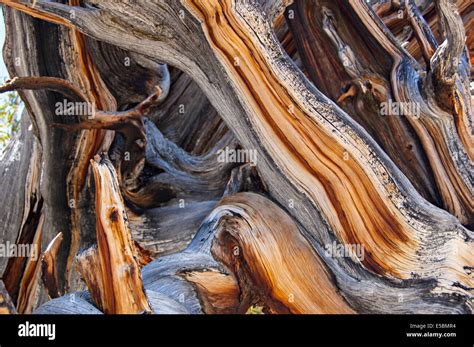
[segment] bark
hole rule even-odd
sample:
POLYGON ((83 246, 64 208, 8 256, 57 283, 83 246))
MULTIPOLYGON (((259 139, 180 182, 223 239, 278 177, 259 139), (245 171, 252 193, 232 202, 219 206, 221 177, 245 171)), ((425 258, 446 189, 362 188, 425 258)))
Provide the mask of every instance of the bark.
POLYGON ((63 237, 62 233, 59 233, 51 242, 48 246, 44 252, 42 259, 42 280, 50 298, 57 298, 62 294, 59 288, 58 280, 57 267, 56 261, 57 255, 62 243, 63 237))
POLYGON ((114 169, 106 157, 97 156, 91 163, 94 175, 96 198, 96 208, 97 248, 92 248, 80 254, 77 263, 80 272, 86 283, 94 301, 103 312, 111 314, 136 313, 149 312, 151 309, 143 291, 137 252, 131 238, 131 234, 127 222, 127 217, 114 169))
POLYGON ((36 137, 24 132, 5 152, 8 159, 22 137, 30 141, 24 156, 36 159, 14 164, 19 175, 2 184, 1 194, 12 186, 25 191, 24 197, 3 209, 10 227, 2 238, 45 245, 42 286, 38 280, 41 262, 11 260, 12 265, 24 271, 4 270, 2 278, 19 312, 29 312, 40 303, 37 313, 245 313, 251 305, 261 305, 267 313, 472 313, 473 221, 472 116, 469 51, 465 48, 468 7, 464 1, 413 2, 296 0, 291 1, 121 1, 97 0, 60 2, 3 0, 7 34, 4 53, 11 75, 17 77, 0 90, 20 90, 36 137), (95 107, 93 117, 75 114, 68 118, 54 113, 56 102, 79 101, 95 107), (384 114, 383 109, 392 102, 417 106, 395 115, 384 114), (242 160, 222 160, 225 153, 253 154, 242 160), (46 302, 45 295, 33 295, 39 285, 54 299, 46 302), (32 216, 25 225, 18 217, 27 210, 32 216), (46 247, 60 231, 64 237, 61 247, 54 241, 46 247), (340 256, 336 249, 362 249, 340 256))

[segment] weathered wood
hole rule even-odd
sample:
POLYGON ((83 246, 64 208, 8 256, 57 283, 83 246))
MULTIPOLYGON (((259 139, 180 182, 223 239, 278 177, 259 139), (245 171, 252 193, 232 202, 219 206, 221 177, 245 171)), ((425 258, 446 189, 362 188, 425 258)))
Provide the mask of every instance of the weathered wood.
POLYGON ((2 280, 0 280, 0 314, 16 314, 17 312, 15 306, 12 301, 7 290, 6 289, 4 284, 2 280))
POLYGON ((113 167, 106 157, 97 157, 91 162, 94 175, 96 194, 96 206, 97 248, 93 248, 82 254, 78 263, 79 269, 88 287, 94 301, 104 313, 137 313, 150 312, 151 310, 143 289, 138 262, 134 255, 136 254, 128 226, 126 214, 121 196, 117 179, 113 167))
POLYGON ((41 244, 44 221, 44 215, 41 215, 31 244, 29 245, 32 249, 32 254, 27 259, 23 274, 21 278, 16 305, 18 313, 25 314, 31 313, 33 311, 37 304, 41 280, 41 260, 39 252, 41 248, 41 244))
POLYGON ((182 251, 190 243, 197 231, 201 223, 212 210, 218 201, 185 201, 181 205, 179 201, 173 200, 166 205, 158 208, 145 210, 142 214, 137 214, 132 211, 128 211, 129 224, 133 239, 135 240, 154 257, 162 256, 171 253, 182 251))
MULTIPOLYGON (((338 293, 327 269, 308 241, 304 238, 296 225, 288 215, 277 206, 262 196, 252 193, 241 193, 223 199, 207 221, 218 221, 210 250, 215 258, 221 261, 233 270, 240 283, 240 290, 244 292, 255 290, 259 293, 259 298, 275 312, 284 313, 349 313, 354 312, 338 293), (317 276, 308 276, 308 274, 317 274, 317 276)), ((204 247, 200 241, 190 245, 191 249, 200 243, 204 247)), ((255 293, 246 293, 242 296, 251 296, 255 293)), ((200 283, 191 277, 190 281, 200 283)))
MULTIPOLYGON (((251 304, 264 303, 268 312, 472 313, 472 230, 473 207, 472 150, 472 113, 468 84, 469 64, 462 42, 462 20, 456 13, 448 14, 449 1, 439 0, 437 11, 423 3, 419 13, 411 1, 378 3, 377 13, 364 1, 298 1, 292 8, 310 25, 311 42, 298 21, 283 23, 281 13, 287 2, 185 0, 181 2, 91 0, 87 8, 72 0, 68 5, 47 1, 4 1, 0 1, 33 16, 63 24, 70 30, 46 25, 40 33, 79 31, 95 40, 68 39, 85 58, 91 48, 97 64, 93 71, 84 68, 92 63, 89 57, 67 65, 66 72, 89 100, 104 100, 116 82, 112 76, 102 80, 108 87, 100 91, 105 57, 135 55, 134 75, 140 82, 167 85, 166 68, 156 62, 173 65, 169 95, 158 102, 164 108, 150 111, 148 120, 142 120, 143 111, 133 115, 138 127, 127 127, 137 138, 124 131, 113 136, 93 136, 86 141, 71 138, 61 151, 53 147, 63 130, 49 128, 50 123, 63 123, 65 128, 113 128, 125 113, 104 109, 107 120, 57 119, 38 107, 40 99, 46 109, 52 94, 22 92, 47 157, 44 174, 50 179, 56 172, 63 183, 66 173, 76 172, 70 188, 60 190, 61 197, 43 194, 48 204, 43 217, 56 228, 64 223, 50 222, 60 200, 72 195, 86 206, 92 202, 83 191, 95 191, 96 222, 81 229, 84 241, 93 225, 97 230, 98 247, 79 257, 79 265, 95 302, 106 313, 117 312, 117 302, 131 294, 106 287, 111 281, 93 277, 85 265, 98 269, 114 269, 113 262, 135 266, 131 281, 142 304, 147 300, 144 289, 161 294, 175 312, 204 313, 244 313, 251 304), (190 245, 183 251, 166 255, 144 266, 142 287, 134 246, 126 222, 122 193, 137 230, 147 232, 160 225, 156 217, 181 201, 207 206, 186 221, 185 231, 169 241, 169 250, 179 251, 194 234, 193 228, 219 197, 226 196, 206 217, 190 245), (99 189, 113 194, 123 205, 117 212, 124 246, 117 249, 111 262, 103 258, 111 235, 106 233, 107 215, 99 189), (379 106, 389 101, 419 104, 421 116, 379 120, 379 106), (228 160, 215 160, 219 150, 227 146, 256 152, 256 170, 228 160), (96 185, 86 186, 89 154, 110 148, 114 164, 92 162, 96 185), (436 47, 428 19, 423 23, 425 11, 454 26, 440 31, 446 43, 436 47), (330 247, 361 247, 364 257, 338 256, 327 252, 330 247), (417 40, 426 62, 417 62, 400 43, 417 40), (331 69, 325 77, 308 42, 314 43, 326 53, 321 64, 331 69), (54 171, 52 153, 59 158, 74 157, 72 165, 54 171), (175 108, 183 104, 197 107, 180 120, 175 108), (136 154, 129 163, 124 159, 127 152, 136 154), (95 144, 87 150, 77 151, 88 143, 95 144), (452 45, 452 54, 440 49, 452 45), (240 191, 260 191, 264 196, 240 191), (174 74, 175 67, 186 74, 174 74)), ((115 94, 120 110, 132 110, 154 86, 127 89, 121 82, 115 94)), ((6 45, 17 54, 26 42, 36 47, 26 33, 34 27, 27 17, 7 8, 7 22, 16 17, 31 29, 15 28, 22 34, 6 45)), ((68 259, 77 247, 77 227, 85 217, 84 208, 72 213, 74 231, 67 234, 68 259)), ((27 59, 33 68, 9 68, 20 76, 36 76, 34 69, 45 64, 37 56, 38 47, 27 59)), ((111 64, 114 73, 125 71, 117 64, 111 64)), ((176 226, 168 231, 166 239, 171 239, 176 226)), ((53 69, 61 79, 65 72, 53 69)), ((150 303, 146 310, 159 310, 150 303)))
POLYGON ((42 305, 33 312, 35 314, 103 314, 100 310, 95 307, 91 297, 89 293, 83 292, 74 292, 76 293, 67 294, 58 298, 53 299, 49 301, 42 305))
MULTIPOLYGON (((374 29, 374 36, 394 60, 393 69, 395 76, 392 80, 395 98, 399 103, 410 103, 418 105, 419 114, 416 118, 412 116, 407 118, 419 137, 429 161, 443 201, 443 207, 457 217, 464 224, 470 226, 474 219, 474 206, 472 198, 474 191, 474 182, 472 166, 472 112, 465 82, 467 67, 467 62, 459 57, 455 68, 458 72, 459 80, 455 92, 457 97, 452 96, 453 104, 450 111, 442 110, 446 107, 444 98, 437 89, 437 84, 433 80, 435 72, 432 65, 432 71, 427 73, 425 79, 418 71, 418 66, 400 45, 392 37, 382 42, 381 36, 385 32, 378 21, 366 13, 363 5, 352 6, 360 16, 365 25, 374 29)), ((449 40, 456 39, 450 36, 449 40)))
POLYGON ((17 248, 17 253, 20 248, 26 253, 10 255, 6 254, 4 256, 7 261, 2 275, 3 281, 19 313, 30 313, 37 300, 38 281, 40 274, 39 258, 41 250, 41 239, 43 231, 44 217, 43 199, 39 190, 41 170, 41 156, 40 149, 31 137, 32 135, 26 126, 29 122, 23 122, 21 130, 23 135, 13 145, 13 149, 21 143, 22 138, 26 147, 23 151, 16 152, 15 156, 10 157, 10 165, 6 166, 4 173, 8 171, 15 162, 22 160, 27 164, 26 177, 21 177, 22 187, 11 187, 20 189, 9 194, 14 195, 20 195, 23 202, 23 210, 13 217, 18 219, 18 224, 14 223, 10 226, 6 225, 5 232, 11 232, 9 236, 3 239, 17 248), (28 152, 29 157, 21 156, 28 152))
MULTIPOLYGON (((35 172, 39 172, 39 164, 40 150, 31 128, 31 123, 25 111, 20 124, 20 134, 5 148, 0 161, 0 177, 2 184, 2 189, 0 189, 0 199, 8 209, 0 209, 0 222, 2 226, 0 233, 0 237, 3 243, 9 243, 14 244, 20 235, 25 222, 24 215, 24 211, 34 207, 35 204, 33 198, 30 194, 38 194, 39 192, 35 187, 37 183, 33 183, 34 178, 39 179, 39 177, 35 172), (24 194, 18 193, 25 190, 24 194)), ((3 275, 9 261, 9 257, 0 257, 0 273, 3 275)), ((36 195, 36 199, 41 197, 36 195)))
POLYGON ((51 242, 47 247, 42 256, 41 263, 42 261, 42 279, 46 290, 50 298, 56 298, 61 296, 61 291, 59 288, 56 261, 57 254, 60 247, 63 239, 63 233, 59 233, 51 242))
POLYGON ((423 197, 439 206, 438 193, 433 183, 434 179, 421 144, 408 123, 406 112, 395 113, 382 111, 394 98, 390 84, 391 74, 389 56, 370 39, 370 32, 360 23, 355 22, 339 1, 297 1, 287 9, 287 21, 311 80, 318 89, 334 101, 366 130, 390 157, 423 197))
MULTIPOLYGON (((58 281, 61 288, 65 288, 67 261, 71 237, 70 228, 71 224, 70 215, 70 206, 80 207, 80 201, 70 201, 67 196, 67 180, 68 172, 71 166, 69 161, 59 161, 58 158, 68 158, 76 140, 75 134, 67 135, 62 131, 48 128, 50 123, 64 121, 61 116, 55 114, 57 102, 64 102, 64 98, 55 93, 40 91, 19 91, 31 121, 31 133, 36 139, 41 152, 41 172, 43 178, 40 183, 39 189, 42 199, 48 201, 44 206, 45 223, 43 233, 43 244, 47 246, 60 230, 64 232, 64 246, 58 254, 58 281)), ((63 61, 69 61, 62 53, 69 52, 68 30, 51 24, 42 22, 17 11, 8 11, 4 10, 5 22, 12 24, 6 28, 7 32, 5 44, 5 62, 11 76, 20 77, 43 76, 65 78, 68 74, 73 76, 74 67, 68 64, 65 69, 58 69, 63 61), (40 35, 30 35, 29 32, 36 32, 40 35)), ((75 116, 69 116, 66 121, 78 120, 75 116)), ((87 234, 84 227, 82 233, 87 234)))

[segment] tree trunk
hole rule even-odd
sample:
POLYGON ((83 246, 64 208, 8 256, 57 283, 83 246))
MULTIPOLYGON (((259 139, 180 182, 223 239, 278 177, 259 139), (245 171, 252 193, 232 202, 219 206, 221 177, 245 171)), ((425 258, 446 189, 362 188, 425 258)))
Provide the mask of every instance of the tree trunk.
POLYGON ((0 296, 8 298, 0 310, 22 313, 244 313, 255 304, 268 313, 472 313, 474 220, 473 131, 470 83, 472 36, 466 37, 466 30, 472 23, 472 6, 468 0, 403 1, 263 0, 225 0, 141 1, 92 0, 44 1, 1 0, 7 29, 4 57, 12 78, 0 91, 18 90, 26 107, 20 135, 9 145, 0 164, 2 206, 0 218, 5 228, 1 241, 32 244, 41 250, 41 258, 11 258, 1 262, 0 296))

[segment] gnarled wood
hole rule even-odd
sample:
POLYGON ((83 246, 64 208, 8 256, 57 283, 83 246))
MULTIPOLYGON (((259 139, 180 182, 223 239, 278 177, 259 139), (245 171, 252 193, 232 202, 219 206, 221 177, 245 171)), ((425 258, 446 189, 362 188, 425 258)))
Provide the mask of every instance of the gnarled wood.
POLYGON ((94 175, 96 191, 96 209, 97 247, 90 250, 80 256, 78 264, 79 269, 85 280, 94 301, 104 313, 137 313, 150 312, 151 310, 142 286, 138 261, 135 257, 134 245, 132 242, 126 215, 117 180, 113 167, 106 157, 96 157, 91 163, 94 175))
MULTIPOLYGON (((473 264, 472 203, 472 109, 469 91, 469 62, 463 42, 462 17, 468 7, 460 0, 460 15, 448 12, 452 2, 440 0, 438 6, 412 1, 376 1, 376 11, 366 1, 268 1, 198 0, 138 2, 103 0, 64 3, 59 2, 0 1, 16 9, 5 8, 10 29, 7 58, 21 54, 32 66, 9 67, 18 77, 43 76, 70 80, 89 102, 103 101, 97 118, 64 120, 49 113, 57 94, 40 91, 22 93, 43 150, 45 184, 43 190, 45 224, 65 232, 66 249, 57 258, 64 268, 64 253, 75 255, 80 226, 80 242, 87 251, 76 258, 92 299, 83 298, 77 312, 96 312, 92 302, 103 312, 159 312, 190 313, 245 313, 250 305, 263 305, 266 313, 472 313, 473 264), (46 71, 36 40, 26 35, 34 28, 59 46, 58 62, 46 71), (382 118, 380 108, 390 102, 416 104, 417 110, 382 118), (66 129, 111 129, 118 133, 66 138, 66 129), (223 149, 248 151, 256 158, 250 163, 219 155, 223 149), (53 219, 71 196, 82 204, 77 210, 67 212, 60 223, 53 219), (99 150, 107 152, 113 160, 98 159, 92 162, 95 185, 88 177, 88 159, 99 150), (70 179, 55 195, 47 190, 55 172, 62 183, 70 179), (31 14, 54 23, 67 22, 64 28, 29 20, 31 14), (361 254, 337 254, 337 249, 359 248, 361 254), (150 251, 155 260, 143 256, 133 242, 150 251), (58 44, 64 34, 75 49, 58 44), (441 35, 431 32, 436 21, 442 25, 441 35), (120 59, 133 57, 131 66, 121 66, 120 59), (80 52, 80 60, 71 59, 66 52, 80 52), (137 84, 127 84, 127 67, 137 84), (59 171, 50 153, 61 158, 59 171), (31 54, 23 53, 26 41, 33 49, 31 54), (61 149, 57 145, 62 135, 67 140, 61 149), (122 278, 121 265, 130 269, 122 278), (88 37, 70 37, 79 31, 88 37), (130 226, 122 219, 130 214, 130 226), (19 33, 13 40, 12 28, 19 33)), ((48 302, 39 312, 75 312, 68 300, 62 297, 48 302)))
POLYGON ((59 233, 51 242, 47 247, 45 251, 42 256, 42 279, 46 290, 50 298, 56 298, 61 296, 61 292, 59 288, 56 261, 57 254, 63 240, 63 233, 59 233))
POLYGON ((5 287, 4 283, 0 279, 0 314, 17 314, 16 309, 10 297, 8 292, 5 287))

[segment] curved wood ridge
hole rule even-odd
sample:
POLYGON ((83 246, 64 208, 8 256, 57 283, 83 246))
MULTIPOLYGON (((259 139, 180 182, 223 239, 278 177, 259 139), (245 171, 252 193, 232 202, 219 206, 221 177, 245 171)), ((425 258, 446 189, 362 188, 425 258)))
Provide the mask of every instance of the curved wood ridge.
POLYGON ((272 311, 282 313, 350 313, 354 312, 339 294, 331 279, 330 273, 308 241, 302 237, 298 228, 290 217, 280 208, 269 200, 257 194, 251 193, 240 193, 223 199, 210 215, 205 222, 217 222, 213 244, 211 250, 214 257, 233 269, 234 273, 239 274, 239 283, 243 282, 242 277, 246 278, 260 293, 272 311), (272 222, 278 219, 278 223, 272 222))
POLYGON ((29 257, 0 260, 0 312, 37 313, 114 313, 243 314, 257 309, 265 313, 472 313, 474 280, 474 200, 471 47, 472 7, 468 0, 353 0, 158 0, 152 1, 82 0, 57 1, 1 0, 7 31, 4 55, 12 79, 0 88, 0 93, 17 90, 26 105, 20 134, 0 158, 0 198, 6 201, 0 211, 0 222, 5 225, 0 241, 33 244, 42 249, 40 261, 29 257), (93 106, 92 115, 74 111, 69 116, 56 110, 58 103, 93 106))
MULTIPOLYGON (((394 60, 391 83, 394 91, 395 100, 402 103, 415 103, 419 109, 419 114, 407 118, 419 136, 431 166, 445 208, 460 219, 463 224, 472 225, 474 218, 474 207, 473 198, 474 194, 473 159, 472 112, 466 79, 467 61, 458 64, 457 83, 453 82, 449 90, 439 91, 439 77, 436 78, 437 58, 431 57, 431 70, 423 79, 423 74, 418 71, 419 67, 393 37, 388 36, 393 40, 386 40, 384 31, 380 23, 366 6, 360 3, 350 5, 360 17, 364 25, 372 29, 374 36, 394 60), (450 99, 450 107, 446 106, 443 98, 450 99)), ((458 27, 463 25, 456 18, 451 18, 451 25, 458 27)), ((462 40, 462 38, 447 37, 444 45, 453 40, 462 40)), ((458 62, 462 62, 461 55, 465 54, 461 51, 458 55, 458 62)), ((437 50, 445 50, 440 46, 437 50)))
MULTIPOLYGON (((256 132, 279 168, 317 204, 340 239, 347 244, 360 244, 364 246, 367 255, 363 262, 365 267, 379 274, 402 278, 411 278, 414 274, 423 277, 439 273, 440 269, 426 261, 432 246, 426 231, 436 233, 429 221, 430 217, 436 219, 443 214, 430 207, 423 211, 415 212, 410 209, 420 197, 409 190, 409 186, 381 155, 375 155, 381 149, 366 139, 365 133, 334 105, 309 86, 305 80, 286 59, 260 12, 249 4, 229 1, 216 3, 186 1, 187 6, 201 21, 208 40, 232 79, 236 91, 245 102, 256 132), (414 215, 424 213, 427 222, 415 220, 414 215), (340 161, 346 151, 350 154, 348 161, 340 161), (240 64, 234 64, 235 58, 239 58, 240 64)), ((443 246, 443 259, 450 264, 453 253, 449 250, 463 238, 459 232, 454 233, 448 247, 443 246)), ((460 267, 448 277, 472 287, 472 279, 460 267)))

